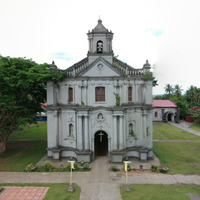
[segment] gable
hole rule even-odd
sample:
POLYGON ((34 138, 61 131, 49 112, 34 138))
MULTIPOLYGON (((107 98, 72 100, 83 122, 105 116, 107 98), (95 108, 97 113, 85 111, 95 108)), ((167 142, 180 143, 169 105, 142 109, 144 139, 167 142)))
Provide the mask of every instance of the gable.
POLYGON ((120 72, 119 72, 109 63, 102 58, 97 59, 95 62, 94 61, 91 65, 87 70, 88 71, 83 72, 82 77, 107 77, 120 76, 120 72))

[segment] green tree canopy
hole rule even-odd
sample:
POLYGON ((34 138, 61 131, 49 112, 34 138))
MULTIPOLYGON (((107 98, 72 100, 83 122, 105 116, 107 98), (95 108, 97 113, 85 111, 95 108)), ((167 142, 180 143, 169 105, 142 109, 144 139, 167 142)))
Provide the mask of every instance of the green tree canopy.
POLYGON ((17 128, 20 124, 33 123, 34 119, 36 113, 41 111, 40 103, 45 102, 46 100, 46 82, 49 80, 56 82, 62 79, 65 75, 63 71, 56 69, 51 71, 48 64, 39 64, 29 59, 4 57, 0 56, 0 142, 5 144, 10 133, 17 128))

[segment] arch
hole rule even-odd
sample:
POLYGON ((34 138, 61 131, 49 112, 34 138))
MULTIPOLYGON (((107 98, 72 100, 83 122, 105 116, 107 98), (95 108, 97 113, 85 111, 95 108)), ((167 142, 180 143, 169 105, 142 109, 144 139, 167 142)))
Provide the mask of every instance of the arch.
POLYGON ((163 121, 168 122, 169 121, 174 122, 174 115, 176 115, 172 112, 168 111, 169 112, 165 112, 163 116, 163 121))
POLYGON ((99 130, 101 131, 97 131, 94 136, 95 136, 94 139, 95 137, 94 142, 94 148, 95 156, 104 156, 108 155, 108 134, 106 132, 99 130))
POLYGON ((98 53, 103 53, 103 43, 100 39, 98 42, 97 40, 97 48, 96 46, 97 50, 96 48, 97 52, 98 53))

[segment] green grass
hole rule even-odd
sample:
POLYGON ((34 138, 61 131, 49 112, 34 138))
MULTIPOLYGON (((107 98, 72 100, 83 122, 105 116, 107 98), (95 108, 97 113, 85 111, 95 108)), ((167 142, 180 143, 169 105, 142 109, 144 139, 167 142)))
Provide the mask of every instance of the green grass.
POLYGON ((28 141, 24 142, 16 141, 11 141, 13 142, 9 142, 7 146, 7 149, 4 154, 0 155, 0 171, 12 171, 19 172, 24 171, 27 165, 31 163, 36 164, 46 153, 47 142, 45 141, 28 141))
POLYGON ((188 132, 187 132, 172 125, 167 123, 153 123, 153 139, 162 140, 200 140, 200 137, 188 132))
POLYGON ((196 123, 194 123, 188 128, 191 128, 192 129, 200 132, 200 124, 196 123))
POLYGON ((47 122, 39 122, 38 125, 36 125, 20 132, 9 137, 9 139, 37 139, 46 139, 47 137, 47 122))
POLYGON ((190 199, 187 195, 186 193, 200 193, 200 188, 199 186, 173 185, 131 185, 130 187, 131 191, 130 192, 126 192, 124 187, 123 185, 120 189, 122 197, 123 200, 169 200, 188 200, 190 199))
POLYGON ((69 186, 68 184, 0 184, 1 188, 3 186, 26 186, 43 187, 49 187, 49 189, 44 199, 45 200, 53 200, 57 199, 62 200, 79 200, 80 196, 80 187, 76 186, 78 185, 73 185, 74 191, 73 193, 67 191, 69 186))
POLYGON ((154 142, 154 151, 155 155, 159 158, 163 165, 167 166, 169 168, 169 172, 167 173, 174 174, 200 174, 200 142, 182 142, 178 143, 172 142, 154 142))

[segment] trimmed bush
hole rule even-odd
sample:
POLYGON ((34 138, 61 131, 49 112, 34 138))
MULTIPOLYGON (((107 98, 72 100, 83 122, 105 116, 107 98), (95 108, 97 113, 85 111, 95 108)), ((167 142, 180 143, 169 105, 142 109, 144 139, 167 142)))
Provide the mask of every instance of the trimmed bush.
POLYGON ((110 170, 114 172, 118 171, 120 170, 116 167, 118 166, 112 166, 111 165, 110 170))
POLYGON ((158 168, 158 166, 154 165, 151 166, 151 171, 154 172, 156 172, 158 168))
POLYGON ((84 170, 88 170, 89 168, 89 163, 85 163, 84 162, 83 167, 84 170))

